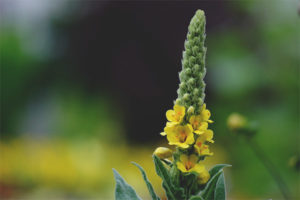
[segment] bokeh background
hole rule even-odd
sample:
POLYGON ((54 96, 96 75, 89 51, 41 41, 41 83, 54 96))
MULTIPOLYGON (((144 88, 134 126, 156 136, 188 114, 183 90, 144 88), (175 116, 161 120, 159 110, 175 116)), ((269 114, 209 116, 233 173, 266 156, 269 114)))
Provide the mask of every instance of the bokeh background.
POLYGON ((226 170, 228 197, 232 199, 282 199, 281 193, 270 175, 243 139, 230 133, 226 125, 228 114, 238 112, 259 123, 259 132, 254 138, 273 162, 291 191, 293 199, 299 199, 299 174, 293 161, 299 154, 299 98, 300 26, 298 12, 298 1, 263 0, 246 1, 105 1, 1 0, 0 36, 1 80, 0 199, 113 199, 114 185, 112 168, 116 168, 144 199, 149 199, 146 187, 137 169, 130 162, 135 161, 144 167, 157 192, 164 197, 160 180, 155 174, 151 156, 156 146, 167 145, 166 140, 159 135, 165 124, 165 111, 172 107, 179 81, 178 74, 181 68, 181 55, 189 21, 197 9, 203 9, 207 17, 207 48, 206 104, 211 109, 216 143, 211 147, 215 155, 205 161, 208 167, 218 163, 232 163, 232 168, 226 170))

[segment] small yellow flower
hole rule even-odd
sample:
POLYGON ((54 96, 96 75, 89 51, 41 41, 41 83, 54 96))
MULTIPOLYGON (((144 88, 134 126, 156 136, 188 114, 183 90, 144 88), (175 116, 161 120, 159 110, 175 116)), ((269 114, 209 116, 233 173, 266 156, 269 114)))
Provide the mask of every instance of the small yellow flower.
POLYGON ((203 185, 201 184, 206 184, 210 178, 210 174, 209 173, 206 169, 204 170, 200 173, 199 174, 197 178, 197 180, 198 184, 203 185))
POLYGON ((201 115, 203 121, 210 123, 214 122, 213 121, 209 119, 211 115, 210 111, 207 109, 206 108, 206 104, 203 104, 203 105, 201 112, 200 116, 201 115))
POLYGON ((189 121, 192 126, 194 130, 194 133, 199 134, 203 134, 206 129, 207 131, 208 125, 208 123, 202 120, 202 119, 201 115, 193 115, 191 116, 189 121))
POLYGON ((207 141, 213 143, 214 141, 212 140, 213 136, 213 131, 211 130, 206 130, 203 134, 198 137, 196 141, 194 146, 197 152, 200 156, 209 155, 209 156, 213 155, 213 153, 209 151, 209 146, 204 143, 207 141))
POLYGON ((169 140, 169 145, 176 145, 179 147, 184 148, 188 148, 189 146, 189 145, 193 144, 195 140, 194 139, 193 129, 192 129, 191 125, 187 124, 188 125, 179 125, 169 126, 171 127, 166 126, 164 130, 167 136, 168 142, 169 140))
POLYGON ((182 122, 183 119, 185 114, 185 108, 186 107, 182 106, 175 104, 173 108, 173 110, 169 110, 166 112, 166 116, 169 121, 172 122, 178 123, 182 122))
POLYGON ((172 150, 168 148, 164 147, 160 147, 156 148, 156 149, 153 154, 160 158, 161 159, 163 159, 168 158, 172 156, 172 150))
POLYGON ((181 171, 185 173, 188 172, 196 172, 200 174, 205 170, 205 169, 204 165, 197 163, 198 157, 194 154, 190 155, 190 156, 183 154, 180 157, 180 161, 175 164, 177 164, 177 168, 181 171))

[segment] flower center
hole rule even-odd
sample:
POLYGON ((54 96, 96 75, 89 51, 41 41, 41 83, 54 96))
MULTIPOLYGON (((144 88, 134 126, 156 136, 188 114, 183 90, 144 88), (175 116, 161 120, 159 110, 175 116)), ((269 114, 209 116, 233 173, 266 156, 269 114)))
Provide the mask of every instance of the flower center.
POLYGON ((187 136, 185 132, 186 131, 180 131, 179 136, 179 141, 182 143, 186 141, 187 136))
POLYGON ((190 161, 187 161, 185 164, 185 168, 188 170, 194 167, 194 163, 190 161))
POLYGON ((199 124, 198 121, 195 121, 193 125, 195 126, 193 127, 194 129, 198 128, 199 124))
POLYGON ((200 147, 202 146, 202 142, 197 142, 197 146, 200 147))

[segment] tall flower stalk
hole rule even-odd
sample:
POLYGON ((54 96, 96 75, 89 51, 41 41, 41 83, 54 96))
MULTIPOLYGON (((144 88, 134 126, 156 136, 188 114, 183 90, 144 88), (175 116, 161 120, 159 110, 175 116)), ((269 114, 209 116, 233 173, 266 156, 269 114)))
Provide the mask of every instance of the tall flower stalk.
MULTIPOLYGON (((208 128, 209 124, 213 122, 210 118, 211 114, 204 103, 205 93, 205 87, 204 78, 206 73, 205 62, 206 49, 205 44, 206 35, 205 30, 206 21, 204 11, 198 10, 192 19, 188 28, 187 38, 185 42, 182 60, 182 70, 179 74, 180 82, 177 92, 179 97, 174 101, 173 109, 168 110, 166 113, 167 123, 161 135, 166 137, 170 145, 175 145, 175 152, 165 147, 159 147, 155 150, 153 155, 156 171, 163 181, 162 185, 165 190, 167 198, 172 200, 193 199, 205 199, 209 200, 214 199, 225 199, 225 187, 223 171, 222 169, 228 165, 223 164, 217 165, 208 171, 202 161, 207 157, 213 155, 208 146, 214 142, 213 138, 214 132, 208 128)), ((116 199, 140 199, 131 187, 124 181, 116 171, 114 171, 117 182, 116 191, 116 199), (130 192, 130 196, 121 196, 127 192, 130 192), (128 188, 123 190, 126 183, 128 188), (122 184, 117 181, 121 180, 122 184)), ((143 170, 138 164, 134 163, 141 171, 153 200, 160 199, 155 193, 143 170)))

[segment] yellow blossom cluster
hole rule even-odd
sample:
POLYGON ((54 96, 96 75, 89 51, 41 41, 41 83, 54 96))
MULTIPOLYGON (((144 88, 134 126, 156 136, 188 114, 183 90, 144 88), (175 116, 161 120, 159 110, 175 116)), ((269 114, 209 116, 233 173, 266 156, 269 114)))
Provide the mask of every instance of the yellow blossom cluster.
POLYGON ((199 163, 200 158, 206 156, 210 156, 214 154, 209 150, 208 143, 213 143, 213 131, 208 128, 208 124, 214 122, 210 118, 211 114, 209 110, 207 109, 204 103, 197 115, 192 114, 186 111, 185 107, 177 104, 174 104, 173 110, 169 110, 165 113, 168 121, 164 130, 161 134, 162 136, 166 136, 169 143, 169 145, 176 145, 179 149, 186 150, 191 150, 189 154, 183 153, 180 155, 180 159, 176 163, 177 167, 180 171, 184 173, 191 172, 195 172, 199 174, 198 179, 198 184, 205 184, 210 178, 209 174, 203 165, 199 163))

